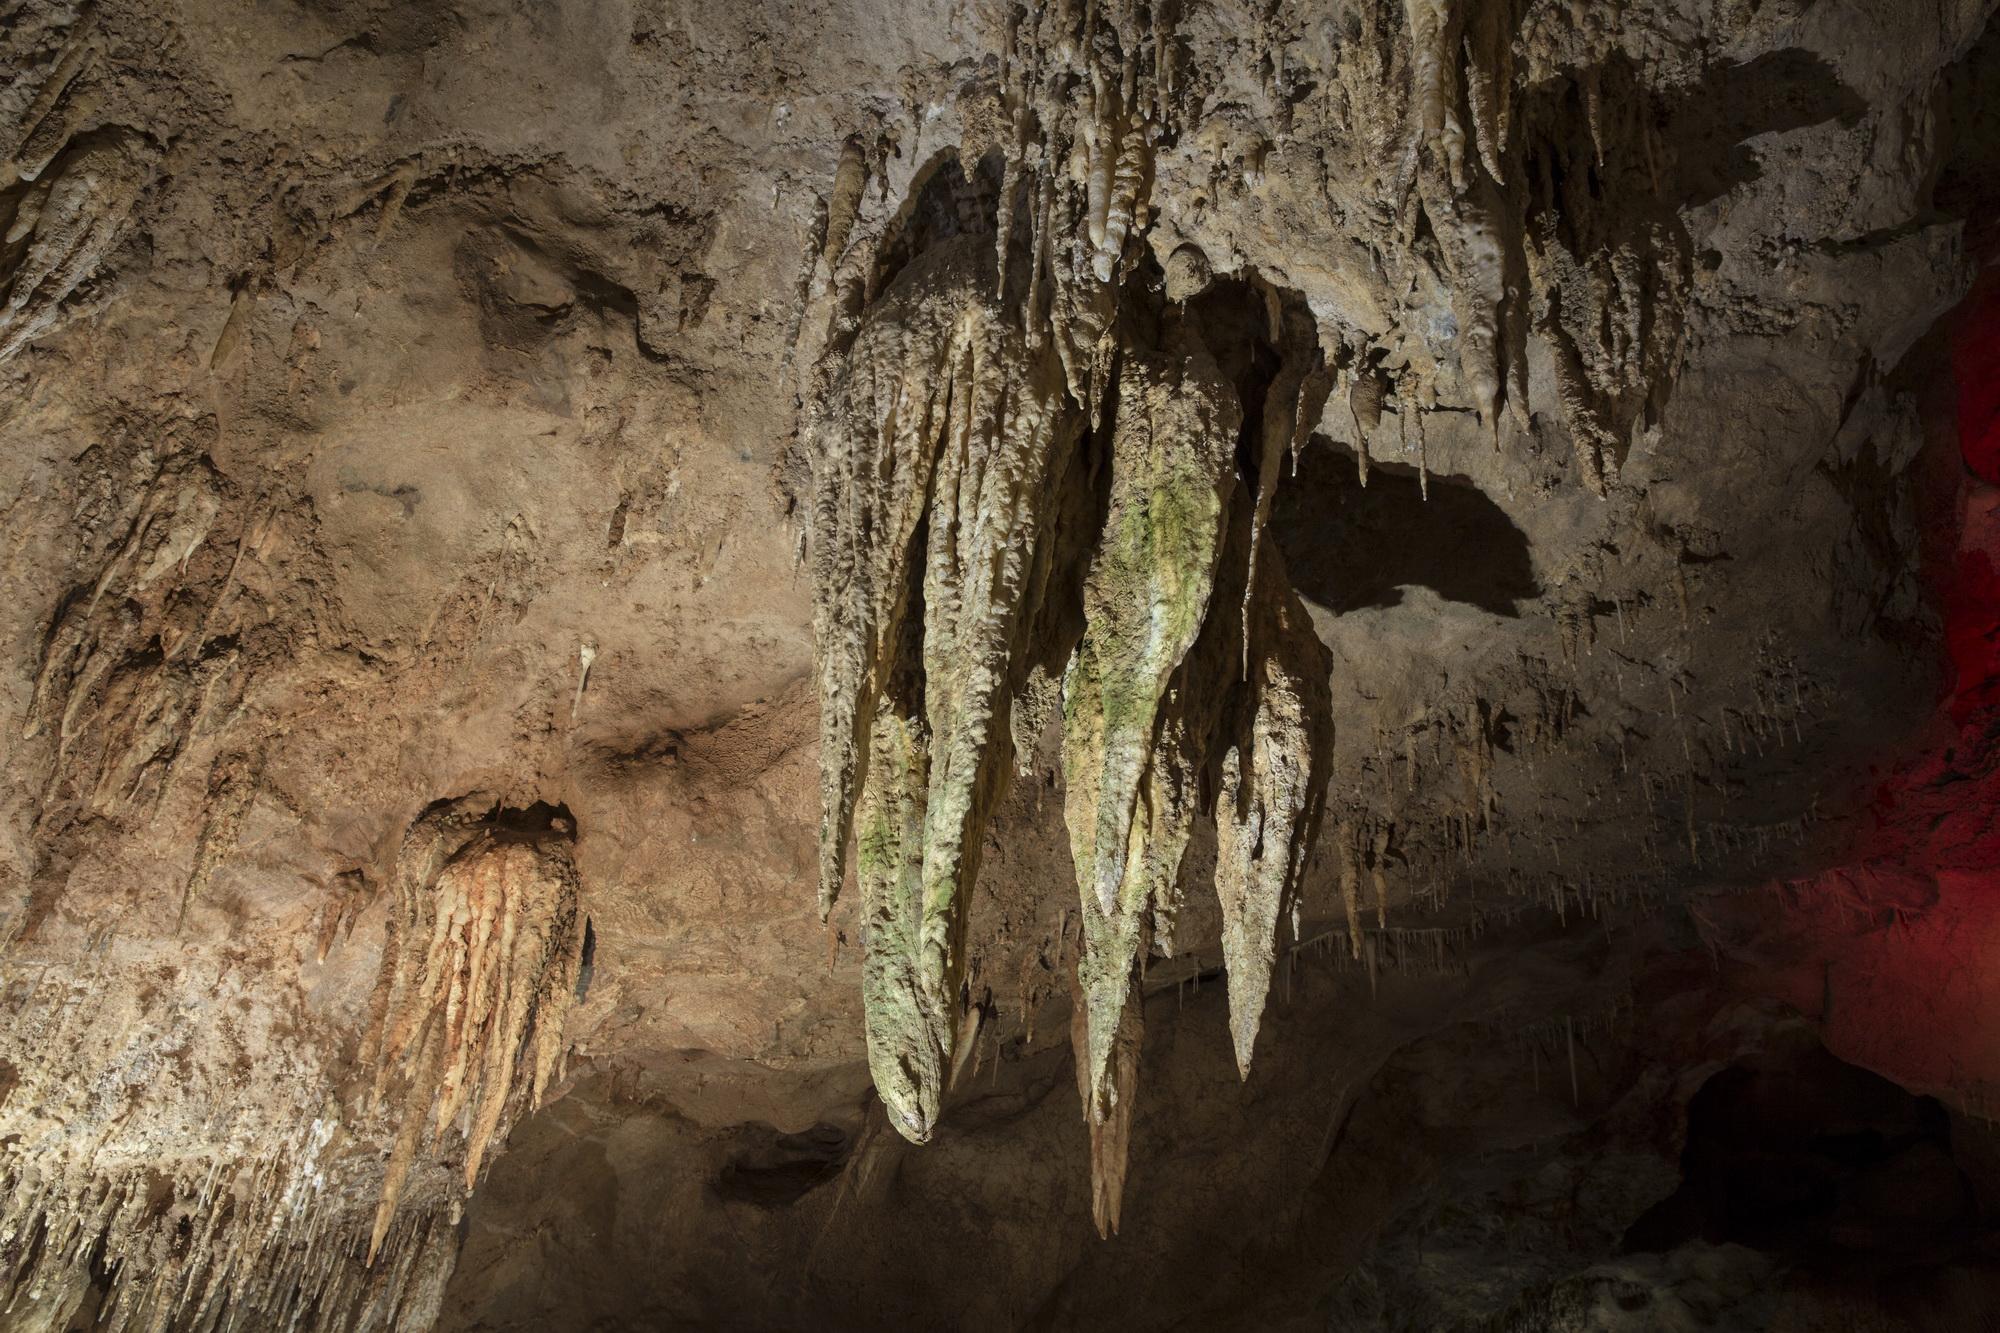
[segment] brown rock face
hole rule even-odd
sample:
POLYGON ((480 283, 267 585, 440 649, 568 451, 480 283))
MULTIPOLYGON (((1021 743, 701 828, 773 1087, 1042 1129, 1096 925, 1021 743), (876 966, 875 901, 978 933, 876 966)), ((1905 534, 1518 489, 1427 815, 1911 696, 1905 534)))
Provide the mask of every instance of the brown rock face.
POLYGON ((0 0, 0 588, 0 1228, 0 1333, 751 1328, 1532 1330, 1974 1328, 2000 1323, 2000 1147, 1982 1121, 2000 1079, 1978 945, 1992 933, 2000 550, 2000 303, 1976 280, 2000 233, 2000 44, 1987 0, 1208 0, 736 5, 0 0))

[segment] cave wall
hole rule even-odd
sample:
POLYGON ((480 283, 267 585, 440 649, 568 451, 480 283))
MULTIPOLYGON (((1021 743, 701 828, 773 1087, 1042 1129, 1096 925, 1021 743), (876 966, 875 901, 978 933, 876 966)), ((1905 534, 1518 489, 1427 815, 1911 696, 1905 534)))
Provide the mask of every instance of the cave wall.
MULTIPOLYGON (((77 6, 22 0, 8 9, 0 418, 5 594, 0 1092, 7 1327, 578 1327, 881 1323, 1003 1327, 1348 1319, 1493 1319, 1546 1300, 1675 1187, 1691 1076, 1791 1039, 1758 995, 1811 1019, 1833 1053, 1966 1113, 1989 1097, 1987 764, 1991 284, 1975 287, 1980 3, 1395 4, 1080 6, 282 3, 77 6), (869 1065, 865 895, 850 888, 822 920, 827 607, 818 518, 859 353, 926 271, 963 283, 962 253, 993 264, 992 337, 1049 335, 1029 382, 1079 463, 1022 511, 1068 541, 1072 591, 1113 515, 1117 423, 1138 420, 1119 367, 1199 341, 1246 434, 1209 429, 1245 534, 1292 625, 1326 737, 1298 864, 1274 878, 1262 1028, 1229 1004, 1230 921, 1209 887, 1233 853, 1210 756, 1171 949, 1138 949, 1144 1058, 1115 1156, 1069 1066, 1083 919, 1064 729, 1060 597, 1010 670, 980 770, 929 1145, 896 1136, 869 1065), (1430 1218, 1444 1194, 1498 1200, 1529 1179, 1532 1197, 1430 1218)), ((1804 1300, 1731 1251, 1741 1301, 1804 1300)))

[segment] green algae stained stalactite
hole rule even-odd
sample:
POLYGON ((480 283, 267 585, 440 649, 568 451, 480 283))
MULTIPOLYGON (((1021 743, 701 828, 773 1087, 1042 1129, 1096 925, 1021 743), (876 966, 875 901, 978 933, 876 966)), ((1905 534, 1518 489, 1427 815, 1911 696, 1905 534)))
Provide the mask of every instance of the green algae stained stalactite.
POLYGON ((877 696, 888 674, 910 600, 915 536, 926 512, 949 400, 944 392, 954 333, 971 284, 955 248, 946 248, 913 264, 869 311, 845 360, 824 416, 814 427, 813 577, 817 691, 821 704, 821 764, 824 811, 820 850, 820 908, 829 911, 841 887, 861 765, 877 696))
POLYGON ((1128 356, 1119 382, 1120 412, 1113 435, 1111 512, 1085 588, 1086 632, 1065 686, 1065 748, 1066 810, 1082 897, 1106 915, 1116 912, 1126 877, 1127 839, 1138 791, 1152 751, 1160 703, 1171 677, 1199 633, 1206 617, 1223 531, 1223 518, 1234 481, 1233 452, 1241 414, 1233 391, 1198 344, 1176 366, 1148 367, 1139 355, 1128 356))
POLYGON ((815 579, 822 719, 822 905, 830 906, 844 871, 847 823, 859 803, 858 875, 865 923, 865 1004, 871 1067, 898 1130, 917 1143, 930 1138, 954 1044, 953 993, 962 965, 964 888, 999 779, 996 740, 1026 588, 1048 514, 1052 465, 1078 434, 1053 349, 1034 352, 991 290, 991 260, 972 237, 938 246, 910 266, 866 315, 818 442, 815 579), (870 736, 865 766, 855 753, 862 733, 870 736))
POLYGON ((921 1141, 935 1120, 942 1055, 921 1003, 918 977, 924 819, 929 770, 929 740, 918 651, 922 626, 911 620, 918 581, 918 537, 928 511, 938 454, 947 432, 952 364, 972 278, 942 250, 913 264, 866 314, 815 432, 814 558, 816 671, 821 710, 822 833, 820 902, 823 914, 832 907, 843 878, 850 827, 858 821, 857 869, 864 945, 864 1002, 871 1069, 898 1130, 921 1141))
POLYGON ((1141 790, 1141 809, 1147 822, 1143 870, 1148 879, 1153 939, 1161 954, 1171 957, 1175 952, 1175 929, 1186 893, 1181 868, 1200 805, 1200 777, 1220 690, 1199 695, 1184 671, 1177 676, 1163 711, 1160 733, 1141 790))
POLYGON ((1218 849, 1215 881, 1223 918, 1222 947, 1228 978, 1230 1029, 1240 1075, 1247 1078, 1276 959, 1279 922, 1296 889, 1323 811, 1332 744, 1328 657, 1272 549, 1260 561, 1250 599, 1251 695, 1254 705, 1223 760, 1221 792, 1216 814, 1218 849))
POLYGON ((945 1063, 939 1034, 924 1006, 918 972, 926 785, 929 777, 927 738, 922 720, 894 707, 877 711, 872 723, 866 781, 859 801, 856 857, 864 926, 863 999, 870 1069, 878 1092, 899 1131, 916 1142, 926 1141, 937 1116, 945 1063))
POLYGON ((965 311, 955 352, 948 433, 934 486, 925 574, 924 674, 933 752, 925 829, 919 973, 925 1008, 949 1063, 953 1005, 963 962, 964 891, 976 872, 978 842, 991 808, 1007 747, 994 743, 1011 676, 1013 650, 1038 547, 1051 509, 1051 479, 1059 455, 1076 444, 1075 415, 1065 411, 1061 367, 1050 348, 1031 355, 1020 330, 1005 320, 995 301, 983 300, 965 311))
POLYGON ((1136 1079, 1136 1036, 1127 1032, 1132 1070, 1121 1072, 1113 1058, 1131 999, 1131 980, 1156 884, 1176 878, 1193 812, 1182 781, 1188 774, 1178 729, 1167 772, 1155 772, 1162 702, 1207 616, 1234 478, 1233 453, 1242 415, 1234 393, 1200 345, 1175 339, 1161 361, 1130 352, 1121 371, 1113 439, 1110 515, 1084 591, 1086 630, 1065 685, 1064 744, 1065 810, 1079 890, 1084 939, 1078 984, 1084 1017, 1078 1054, 1080 1080, 1093 1132, 1099 1231, 1114 1227, 1131 1097, 1121 1095, 1136 1079))

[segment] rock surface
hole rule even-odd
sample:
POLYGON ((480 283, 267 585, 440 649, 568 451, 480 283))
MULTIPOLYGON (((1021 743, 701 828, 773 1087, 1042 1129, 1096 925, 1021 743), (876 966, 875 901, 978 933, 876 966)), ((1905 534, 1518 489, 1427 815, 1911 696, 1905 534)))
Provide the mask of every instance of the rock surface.
POLYGON ((712 5, 12 0, 0 13, 0 586, 17 613, 0 625, 0 1330, 862 1328, 1649 1329, 1979 1328, 1999 1319, 1999 1002, 1982 963, 1995 926, 2000 320, 2000 43, 1987 0, 1380 0, 712 5))

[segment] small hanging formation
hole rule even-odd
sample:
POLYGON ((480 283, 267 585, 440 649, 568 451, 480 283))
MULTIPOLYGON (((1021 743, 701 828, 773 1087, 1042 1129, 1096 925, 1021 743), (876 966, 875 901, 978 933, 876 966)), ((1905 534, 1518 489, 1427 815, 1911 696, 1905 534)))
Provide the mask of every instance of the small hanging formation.
POLYGON ((397 909, 386 971, 386 1007, 364 1055, 375 1067, 370 1103, 385 1108, 392 1088, 401 1092, 395 1141, 385 1171, 367 1256, 372 1263, 392 1225, 413 1164, 426 1140, 439 1141, 456 1120, 463 1145, 462 1181, 468 1194, 477 1183, 487 1149, 520 1111, 538 1108, 562 1054, 564 1023, 575 992, 584 938, 576 875, 567 850, 567 817, 550 818, 551 829, 523 828, 469 808, 443 802, 419 818, 406 835, 397 868, 397 909))
POLYGON ((470 799, 433 805, 410 825, 395 862, 390 938, 377 994, 383 1006, 360 1054, 364 1095, 342 1099, 333 1071, 315 1065, 310 1044, 253 1058, 242 1024, 217 1020, 214 1010, 249 1012, 244 971, 223 959, 188 964, 214 1005, 199 1034, 132 1021, 105 1009, 103 977, 89 972, 8 990, 10 1095, 0 1099, 0 1130, 17 1148, 0 1168, 0 1328, 64 1329, 99 1286, 93 1327, 123 1333, 170 1328, 232 1333, 275 1327, 313 1327, 333 1333, 418 1333, 434 1324, 459 1246, 454 1224, 494 1145, 560 1076, 565 1019, 574 1000, 584 943, 567 814, 543 806, 515 812, 470 799), (238 1105, 216 1104, 204 1077, 177 1077, 143 1106, 143 1132, 129 1132, 137 1082, 190 1063, 204 1072, 223 1065, 246 1094, 238 1105))

